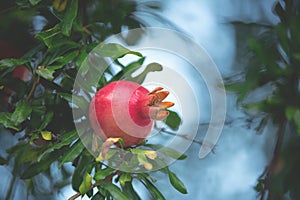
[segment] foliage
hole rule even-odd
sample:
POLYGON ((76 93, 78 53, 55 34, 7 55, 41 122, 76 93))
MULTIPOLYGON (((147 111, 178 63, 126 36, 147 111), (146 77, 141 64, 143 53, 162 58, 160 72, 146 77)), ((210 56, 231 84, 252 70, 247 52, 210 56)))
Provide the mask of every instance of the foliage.
POLYGON ((256 129, 260 133, 270 120, 278 126, 278 132, 273 136, 277 138, 273 159, 270 162, 265 171, 259 178, 256 189, 260 194, 262 199, 268 198, 269 199, 283 199, 284 195, 289 195, 294 199, 300 199, 300 184, 295 179, 299 180, 299 171, 300 163, 297 154, 299 154, 299 149, 295 147, 296 142, 299 147, 300 123, 300 72, 299 68, 300 64, 300 18, 299 14, 300 8, 298 1, 290 1, 286 0, 275 4, 274 11, 281 21, 276 26, 268 25, 251 24, 233 23, 238 29, 240 26, 247 27, 247 31, 255 29, 257 38, 252 38, 248 40, 248 46, 251 50, 251 53, 246 54, 240 59, 248 60, 240 63, 245 66, 242 78, 237 79, 236 76, 227 79, 227 89, 236 92, 238 95, 237 102, 250 114, 257 116, 260 121, 256 129), (291 142, 294 146, 294 152, 290 150, 293 149, 291 142), (263 93, 265 96, 258 96, 263 93), (283 140, 289 141, 284 143, 283 140))
MULTIPOLYGON (((145 185, 155 199, 165 199, 155 184, 155 180, 151 177, 151 173, 129 173, 114 169, 105 164, 103 158, 97 159, 88 152, 78 137, 72 114, 72 103, 78 105, 87 104, 90 99, 72 98, 73 86, 76 75, 82 63, 90 51, 107 37, 124 29, 129 29, 143 26, 142 22, 138 21, 135 13, 142 11, 138 9, 141 5, 134 1, 122 1, 47 0, 18 0, 14 1, 2 1, 1 15, 6 16, 0 20, 4 22, 2 30, 6 30, 5 38, 13 41, 14 37, 7 33, 13 28, 6 22, 16 20, 24 27, 31 26, 32 31, 29 35, 26 27, 24 33, 28 35, 30 43, 22 52, 27 51, 21 58, 9 58, 0 60, 0 77, 1 103, 0 124, 12 133, 21 132, 25 134, 20 138, 18 143, 7 150, 7 158, 0 158, 0 165, 7 165, 9 161, 13 159, 13 175, 27 180, 28 186, 32 186, 32 193, 34 193, 32 181, 38 174, 48 174, 54 162, 64 172, 64 163, 72 162, 75 169, 71 179, 72 187, 78 193, 70 199, 85 195, 93 199, 140 199, 139 195, 133 185, 133 181, 138 181, 145 185), (12 79, 12 74, 18 65, 24 65, 30 72, 32 76, 30 81, 25 82, 16 78, 12 79), (95 193, 94 187, 98 189, 95 193)), ((111 57, 121 69, 117 74, 107 69, 105 73, 111 78, 101 78, 97 86, 98 89, 111 81, 120 79, 125 74, 130 75, 143 65, 145 57, 139 53, 131 51, 117 44, 101 45, 98 53, 103 56, 111 57), (125 67, 118 59, 128 54, 135 54, 139 59, 125 67)), ((137 161, 136 166, 148 167, 162 161, 152 155, 149 151, 154 152, 161 147, 144 143, 147 150, 132 148, 137 161)), ((174 173, 166 167, 160 170, 168 175, 171 185, 181 193, 187 193, 185 186, 174 173)), ((161 66, 155 62, 148 65, 145 71, 138 77, 126 77, 141 84, 148 72, 161 70, 161 66)), ((165 122, 171 129, 176 130, 181 121, 177 113, 171 112, 170 118, 165 122)), ((176 157, 179 153, 171 149, 164 149, 161 153, 171 157, 176 157)), ((142 5, 150 10, 158 8, 156 4, 146 2, 142 5)), ((130 39, 125 37, 124 40, 131 43, 137 42, 140 38, 130 39)), ((12 186, 7 195, 8 200, 12 191, 12 186)), ((69 173, 61 172, 66 175, 65 180, 69 173)))

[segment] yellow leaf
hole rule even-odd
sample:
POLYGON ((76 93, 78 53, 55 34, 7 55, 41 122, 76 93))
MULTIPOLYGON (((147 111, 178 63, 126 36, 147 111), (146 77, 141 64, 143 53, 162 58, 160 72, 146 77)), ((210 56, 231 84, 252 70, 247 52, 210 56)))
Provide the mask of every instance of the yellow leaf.
POLYGON ((157 157, 157 153, 155 151, 149 150, 145 150, 144 152, 147 157, 152 160, 153 160, 157 157))
POLYGON ((48 131, 43 131, 42 130, 41 135, 43 139, 48 141, 52 140, 52 133, 48 131))

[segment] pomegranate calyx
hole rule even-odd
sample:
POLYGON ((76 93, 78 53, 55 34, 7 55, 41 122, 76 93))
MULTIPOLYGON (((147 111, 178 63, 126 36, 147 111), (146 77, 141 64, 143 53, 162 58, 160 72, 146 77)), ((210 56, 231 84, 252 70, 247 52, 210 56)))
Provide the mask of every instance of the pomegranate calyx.
POLYGON ((158 120, 162 120, 166 118, 169 114, 170 113, 166 110, 164 109, 174 106, 174 103, 172 102, 163 102, 163 101, 169 94, 169 92, 167 91, 160 91, 164 89, 161 87, 157 87, 148 94, 148 96, 149 100, 147 105, 149 109, 149 115, 148 115, 151 119, 158 120))

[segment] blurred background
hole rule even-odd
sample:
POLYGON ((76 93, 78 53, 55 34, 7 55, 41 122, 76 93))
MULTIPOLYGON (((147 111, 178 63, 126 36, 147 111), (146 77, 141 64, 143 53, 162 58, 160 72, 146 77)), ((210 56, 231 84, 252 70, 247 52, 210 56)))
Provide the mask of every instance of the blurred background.
MULTIPOLYGON (((260 177, 271 160, 276 142, 274 134, 277 130, 276 125, 270 121, 264 122, 265 128, 261 129, 256 128, 260 125, 260 120, 264 115, 252 115, 253 113, 246 111, 237 103, 238 97, 235 93, 227 91, 227 112, 225 124, 220 138, 216 146, 215 151, 203 159, 198 158, 200 146, 196 143, 192 144, 186 153, 187 159, 175 162, 170 167, 184 183, 188 190, 188 194, 180 194, 170 187, 169 182, 164 179, 165 175, 161 173, 154 174, 157 180, 156 184, 167 199, 179 200, 183 199, 236 200, 240 199, 251 200, 259 198, 256 188, 260 177)), ((151 6, 146 6, 149 1, 143 0, 122 2, 134 2, 134 9, 132 13, 137 24, 144 26, 168 28, 178 31, 188 36, 205 49, 215 63, 226 83, 229 78, 238 80, 243 77, 242 73, 251 58, 247 45, 250 38, 256 38, 264 34, 266 29, 280 23, 280 18, 276 15, 274 10, 277 0, 263 0, 259 1, 247 0, 242 1, 238 0, 180 0, 150 1, 151 6)), ((70 179, 64 179, 74 171, 70 162, 65 164, 62 172, 57 169, 57 163, 51 164, 51 170, 43 174, 39 174, 33 178, 33 182, 29 183, 13 175, 13 160, 8 165, 0 166, 0 199, 7 197, 7 193, 11 193, 10 199, 24 199, 27 195, 29 199, 67 199, 75 193, 69 183, 70 179), (33 188, 34 193, 27 194, 33 188)), ((13 1, 2 1, 0 15, 0 54, 1 58, 14 57, 19 57, 35 45, 35 41, 32 36, 46 27, 52 27, 42 15, 31 16, 24 14, 26 8, 11 12, 16 5, 13 1)), ((1 127, 0 142, 0 157, 7 157, 6 149, 16 144, 18 140, 25 133, 18 133, 12 134, 1 127)), ((106 35, 115 34, 122 30, 133 28, 125 22, 115 19, 114 9, 104 12, 105 20, 111 20, 112 27, 117 23, 125 23, 122 29, 106 29, 106 35)), ((202 141, 210 118, 210 112, 202 112, 200 129, 195 139, 202 141)), ((270 88, 262 88, 253 95, 248 96, 248 101, 254 102, 270 94, 270 88)), ((151 199, 143 187, 137 186, 143 200, 151 199)), ((209 104, 208 99, 204 97, 202 109, 206 109, 205 105, 209 104)), ((26 1, 16 1, 19 5, 26 1)), ((193 87, 204 87, 195 85, 193 87)))

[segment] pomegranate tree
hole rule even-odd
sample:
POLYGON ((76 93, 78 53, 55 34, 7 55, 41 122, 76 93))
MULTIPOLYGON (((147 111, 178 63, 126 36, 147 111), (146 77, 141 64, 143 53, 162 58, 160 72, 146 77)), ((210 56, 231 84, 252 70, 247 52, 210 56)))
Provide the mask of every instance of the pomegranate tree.
POLYGON ((144 87, 134 82, 123 80, 111 82, 97 92, 92 100, 90 104, 90 122, 92 127, 102 140, 104 141, 108 138, 123 138, 125 147, 136 145, 145 139, 150 134, 155 120, 162 120, 166 118, 169 113, 166 109, 174 105, 172 102, 162 102, 168 96, 169 92, 167 91, 162 91, 164 88, 158 87, 150 92, 144 87))

